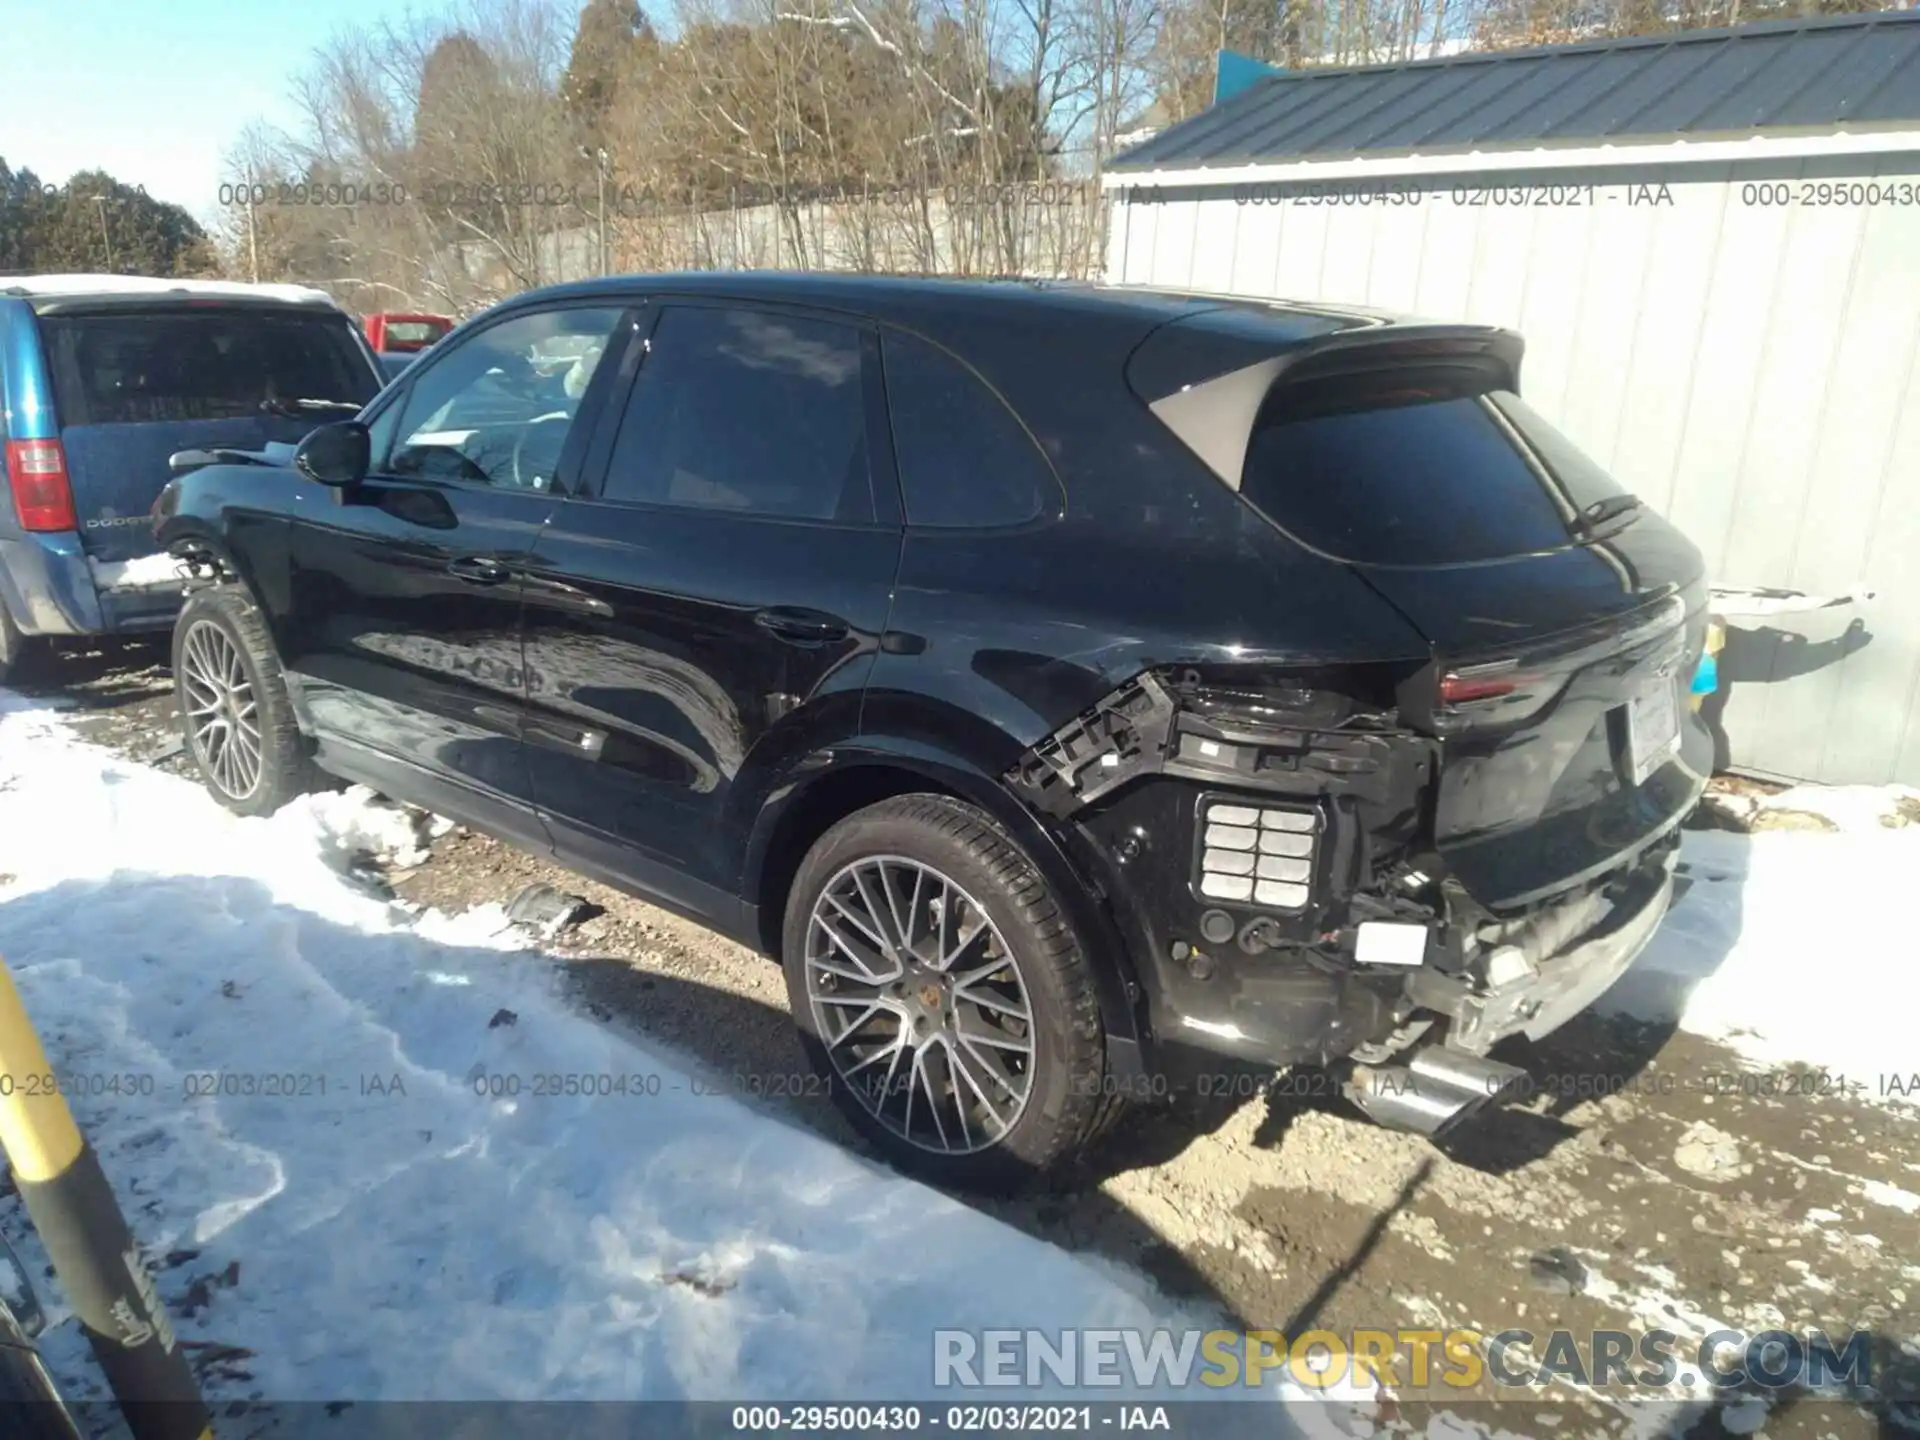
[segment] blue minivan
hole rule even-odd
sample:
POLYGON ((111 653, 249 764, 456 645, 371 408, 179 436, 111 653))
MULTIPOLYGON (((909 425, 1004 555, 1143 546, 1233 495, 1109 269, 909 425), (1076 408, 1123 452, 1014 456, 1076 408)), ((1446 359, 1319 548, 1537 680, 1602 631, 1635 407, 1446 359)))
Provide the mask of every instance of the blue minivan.
POLYGON ((303 287, 98 275, 0 276, 0 440, 4 441, 5 497, 0 499, 0 684, 48 637, 117 635, 167 629, 180 607, 181 588, 173 561, 156 546, 148 512, 170 475, 168 457, 184 448, 257 450, 271 442, 296 442, 320 422, 352 416, 381 390, 385 378, 373 353, 349 316, 321 291, 303 287))

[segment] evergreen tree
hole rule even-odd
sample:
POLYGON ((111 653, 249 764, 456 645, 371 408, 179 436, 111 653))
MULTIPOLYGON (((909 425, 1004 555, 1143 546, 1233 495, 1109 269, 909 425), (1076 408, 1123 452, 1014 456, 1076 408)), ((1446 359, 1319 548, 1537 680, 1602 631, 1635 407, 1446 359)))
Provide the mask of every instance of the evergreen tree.
POLYGON ((41 198, 42 184, 31 170, 13 171, 0 156, 0 272, 29 270, 28 236, 36 216, 41 198))
POLYGON ((173 277, 209 274, 216 268, 216 256, 203 230, 184 208, 152 198, 142 187, 126 185, 100 169, 77 173, 63 187, 49 188, 28 170, 13 172, 0 161, 0 269, 46 273, 105 272, 173 277))
POLYGON ((658 40, 635 0, 590 0, 581 13, 561 89, 562 100, 582 142, 591 148, 604 144, 607 114, 621 89, 631 81, 637 65, 658 52, 658 40))

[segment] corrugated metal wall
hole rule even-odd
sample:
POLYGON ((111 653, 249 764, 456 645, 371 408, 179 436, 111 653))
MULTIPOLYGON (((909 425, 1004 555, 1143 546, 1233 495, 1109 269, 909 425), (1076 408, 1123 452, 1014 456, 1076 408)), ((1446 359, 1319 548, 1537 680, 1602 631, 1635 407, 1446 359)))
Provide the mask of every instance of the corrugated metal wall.
POLYGON ((1659 166, 1421 179, 1424 200, 1399 204, 1257 203, 1266 193, 1167 189, 1149 203, 1114 202, 1108 279, 1273 297, 1344 302, 1515 327, 1528 341, 1521 386, 1528 397, 1642 498, 1671 516, 1702 548, 1715 581, 1836 593, 1864 583, 1878 592, 1868 605, 1738 624, 1724 721, 1735 765, 1782 776, 1837 782, 1920 782, 1920 192, 1920 154, 1744 166, 1659 166), (1490 185, 1597 187, 1592 205, 1470 203, 1490 185), (1803 185, 1877 183, 1894 192, 1876 204, 1857 191, 1803 193, 1803 185), (1661 184, 1672 204, 1631 202, 1661 184))

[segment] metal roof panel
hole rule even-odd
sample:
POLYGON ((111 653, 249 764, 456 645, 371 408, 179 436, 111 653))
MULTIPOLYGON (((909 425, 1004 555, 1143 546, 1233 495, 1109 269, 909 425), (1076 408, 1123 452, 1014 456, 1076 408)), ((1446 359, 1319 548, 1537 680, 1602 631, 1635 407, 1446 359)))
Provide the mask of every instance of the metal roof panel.
POLYGON ((1606 86, 1581 113, 1562 123, 1560 129, 1568 135, 1589 134, 1609 137, 1641 127, 1644 115, 1677 88, 1686 84, 1697 68, 1697 58, 1684 46, 1670 46, 1654 52, 1616 53, 1606 58, 1611 67, 1605 73, 1606 86))
POLYGON ((1222 126, 1214 133, 1211 153, 1219 157, 1260 152, 1321 122, 1330 113, 1364 102, 1366 89, 1331 85, 1297 84, 1280 87, 1257 87, 1249 93, 1249 102, 1234 116, 1224 118, 1222 126))
POLYGON ((1431 126, 1433 116, 1453 108, 1459 96, 1481 90, 1480 78, 1475 72, 1462 69, 1427 80, 1400 72, 1402 80, 1413 81, 1400 86, 1400 93, 1378 105, 1363 127, 1356 127, 1355 148, 1401 148, 1412 143, 1415 136, 1431 126))
POLYGON ((1479 143, 1513 134, 1531 134, 1529 114, 1552 95, 1562 82, 1562 72, 1550 64, 1523 64, 1501 63, 1478 68, 1477 87, 1483 97, 1476 110, 1447 132, 1437 132, 1424 138, 1422 143, 1438 145, 1479 143))
POLYGON ((1116 158, 1111 169, 1193 168, 1408 149, 1707 133, 1749 133, 1861 122, 1920 122, 1920 11, 1889 11, 1607 40, 1380 65, 1309 70, 1267 79, 1116 158))
POLYGON ((1686 132, 1713 132, 1764 128, 1770 103, 1783 99, 1794 89, 1787 66, 1791 51, 1778 35, 1736 41, 1717 48, 1696 73, 1641 117, 1641 123, 1686 132))
POLYGON ((1588 52, 1550 58, 1540 64, 1551 73, 1554 82, 1530 108, 1516 115, 1499 138, 1534 140, 1592 133, 1591 113, 1598 109, 1609 93, 1623 83, 1633 72, 1631 61, 1612 52, 1588 52))
MULTIPOLYGON (((1773 123, 1785 126, 1801 126, 1855 118, 1855 108, 1920 55, 1920 30, 1891 27, 1863 28, 1811 36, 1805 48, 1813 55, 1827 57, 1827 65, 1793 94, 1783 98, 1773 111, 1773 123)), ((1908 95, 1910 107, 1920 111, 1920 96, 1908 95)))
POLYGON ((1399 72, 1387 70, 1337 80, 1330 76, 1315 76, 1318 104, 1310 111, 1299 111, 1284 124, 1261 133, 1257 153, 1242 147, 1238 154, 1263 153, 1274 144, 1305 153, 1353 148, 1346 138, 1365 123, 1365 118, 1398 95, 1399 72))
POLYGON ((1883 26, 1875 37, 1878 44, 1884 46, 1892 62, 1886 75, 1847 108, 1848 118, 1864 121, 1886 121, 1907 119, 1920 110, 1920 27, 1897 29, 1883 26))

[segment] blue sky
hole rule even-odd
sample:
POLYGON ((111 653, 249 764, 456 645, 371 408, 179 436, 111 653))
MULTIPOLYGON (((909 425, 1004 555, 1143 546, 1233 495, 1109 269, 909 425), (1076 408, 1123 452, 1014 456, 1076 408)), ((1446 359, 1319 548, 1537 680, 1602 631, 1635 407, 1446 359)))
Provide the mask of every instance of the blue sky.
POLYGON ((0 0, 0 154, 13 169, 30 168, 45 182, 63 183, 77 170, 99 167, 155 196, 183 205, 205 224, 215 218, 223 155, 247 124, 257 119, 288 126, 295 118, 288 98, 293 78, 336 30, 429 9, 415 0, 273 0, 0 0))

